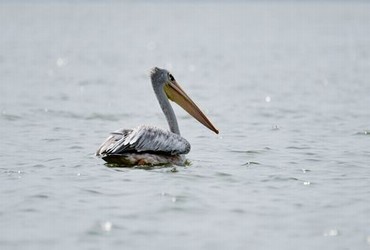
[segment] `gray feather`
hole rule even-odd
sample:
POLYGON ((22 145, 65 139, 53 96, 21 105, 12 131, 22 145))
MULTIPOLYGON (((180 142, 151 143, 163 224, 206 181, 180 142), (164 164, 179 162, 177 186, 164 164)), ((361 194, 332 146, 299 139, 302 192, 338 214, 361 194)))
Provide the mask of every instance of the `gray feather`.
POLYGON ((132 130, 127 129, 123 129, 113 132, 99 148, 96 154, 102 156, 115 154, 116 155, 128 153, 146 153, 148 152, 156 154, 165 154, 172 155, 187 154, 190 150, 190 145, 188 141, 177 134, 154 127, 142 125, 132 130))

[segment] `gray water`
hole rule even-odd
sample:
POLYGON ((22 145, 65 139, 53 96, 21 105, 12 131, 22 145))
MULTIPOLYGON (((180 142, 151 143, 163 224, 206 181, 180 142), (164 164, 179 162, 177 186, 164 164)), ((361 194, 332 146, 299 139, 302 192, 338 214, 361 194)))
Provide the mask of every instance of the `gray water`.
POLYGON ((370 5, 366 3, 319 2, 177 3, 164 2, 156 3, 48 3, 42 1, 31 4, 4 2, 0 4, 0 131, 1 139, 0 170, 0 249, 370 249, 370 5), (110 168, 92 154, 109 133, 121 127, 132 128, 140 124, 149 124, 168 128, 151 88, 148 73, 153 66, 166 67, 221 132, 217 136, 175 106, 182 134, 193 146, 187 158, 192 164, 187 167, 143 169, 110 168))

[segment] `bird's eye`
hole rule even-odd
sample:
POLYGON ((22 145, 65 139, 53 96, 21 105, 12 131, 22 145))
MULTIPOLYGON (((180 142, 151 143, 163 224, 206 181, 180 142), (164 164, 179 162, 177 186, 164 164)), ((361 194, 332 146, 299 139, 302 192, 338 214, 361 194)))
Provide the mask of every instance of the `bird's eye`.
POLYGON ((175 80, 173 76, 172 77, 172 73, 171 75, 170 72, 168 76, 171 81, 174 81, 175 80))

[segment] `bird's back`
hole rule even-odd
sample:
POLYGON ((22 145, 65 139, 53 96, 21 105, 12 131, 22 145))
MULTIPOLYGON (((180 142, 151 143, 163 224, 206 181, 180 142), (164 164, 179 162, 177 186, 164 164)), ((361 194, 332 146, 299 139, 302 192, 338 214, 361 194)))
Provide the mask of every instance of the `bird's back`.
POLYGON ((173 156, 176 155, 187 154, 190 150, 190 145, 188 141, 179 135, 155 127, 142 125, 134 129, 121 129, 114 132, 107 138, 97 151, 96 155, 103 157, 110 155, 118 155, 134 153, 137 154, 144 154, 144 153, 169 155, 173 156))

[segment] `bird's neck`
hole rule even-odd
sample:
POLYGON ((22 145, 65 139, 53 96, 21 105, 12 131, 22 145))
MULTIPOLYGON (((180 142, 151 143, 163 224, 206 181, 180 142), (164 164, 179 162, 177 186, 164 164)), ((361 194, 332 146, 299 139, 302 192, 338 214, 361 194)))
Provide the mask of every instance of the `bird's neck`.
POLYGON ((164 89, 158 89, 160 90, 155 90, 157 98, 159 102, 161 108, 165 116, 169 126, 171 132, 176 134, 180 135, 180 132, 176 116, 172 107, 166 95, 163 90, 164 89))

